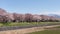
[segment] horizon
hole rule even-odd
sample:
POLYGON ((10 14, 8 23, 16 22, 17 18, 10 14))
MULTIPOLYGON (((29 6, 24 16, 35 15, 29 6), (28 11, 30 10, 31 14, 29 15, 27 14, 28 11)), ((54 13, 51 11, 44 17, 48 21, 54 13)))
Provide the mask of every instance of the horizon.
POLYGON ((2 8, 6 10, 7 12, 12 13, 20 13, 25 14, 25 13, 38 14, 45 14, 43 15, 47 14, 45 15, 50 14, 55 14, 60 15, 60 9, 59 11, 60 7, 58 6, 60 6, 59 2, 60 3, 59 1, 60 1, 60 0, 2 0, 0 2, 0 8, 2 8))

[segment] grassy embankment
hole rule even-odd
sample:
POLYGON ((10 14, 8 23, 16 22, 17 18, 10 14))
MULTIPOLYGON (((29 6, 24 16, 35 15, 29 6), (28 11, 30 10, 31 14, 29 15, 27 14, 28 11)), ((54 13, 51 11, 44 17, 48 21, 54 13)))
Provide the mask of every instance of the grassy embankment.
POLYGON ((30 33, 28 34, 60 34, 60 30, 43 30, 45 31, 41 31, 30 33))
POLYGON ((60 26, 59 26, 49 29, 42 31, 34 32, 28 34, 60 34, 60 26))
MULTIPOLYGON (((36 25, 47 24, 56 24, 60 23, 60 22, 24 22, 16 23, 10 22, 12 23, 0 23, 0 27, 7 26, 23 26, 32 25, 36 25)), ((43 30, 45 31, 41 31, 29 33, 30 34, 60 34, 60 30, 43 30)), ((55 28, 60 28, 60 26, 59 26, 55 28)))
POLYGON ((0 27, 5 26, 23 26, 32 25, 36 25, 47 24, 55 24, 60 23, 60 22, 18 22, 20 23, 14 22, 10 22, 12 23, 0 23, 0 27))

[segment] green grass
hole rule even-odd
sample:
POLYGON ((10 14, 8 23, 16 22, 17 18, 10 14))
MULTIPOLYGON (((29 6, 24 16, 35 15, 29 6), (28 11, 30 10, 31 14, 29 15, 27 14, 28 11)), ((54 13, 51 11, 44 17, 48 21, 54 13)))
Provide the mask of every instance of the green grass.
POLYGON ((55 24, 60 23, 60 22, 18 22, 20 23, 15 22, 12 22, 8 23, 0 23, 0 27, 5 26, 23 26, 32 25, 36 25, 47 24, 55 24))
POLYGON ((56 28, 60 28, 60 26, 56 26, 58 27, 54 27, 56 28))
POLYGON ((0 26, 3 26, 3 24, 0 24, 0 26))
POLYGON ((46 31, 41 31, 30 33, 28 34, 60 34, 60 30, 44 30, 46 31))

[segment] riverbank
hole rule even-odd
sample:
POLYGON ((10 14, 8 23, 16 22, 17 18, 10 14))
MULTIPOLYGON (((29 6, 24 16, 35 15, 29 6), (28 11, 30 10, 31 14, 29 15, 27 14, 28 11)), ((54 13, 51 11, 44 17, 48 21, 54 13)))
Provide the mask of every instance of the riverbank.
POLYGON ((32 33, 30 32, 42 31, 46 29, 44 28, 50 28, 58 26, 60 26, 60 25, 52 25, 48 26, 38 27, 27 28, 21 29, 12 30, 4 31, 0 31, 0 34, 21 34, 32 33))

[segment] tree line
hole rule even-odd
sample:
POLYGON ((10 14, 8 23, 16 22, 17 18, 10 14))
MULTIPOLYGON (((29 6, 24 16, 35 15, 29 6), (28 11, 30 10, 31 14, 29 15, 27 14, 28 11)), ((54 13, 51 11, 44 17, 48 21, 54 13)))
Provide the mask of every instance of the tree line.
POLYGON ((13 15, 12 18, 11 17, 9 17, 10 15, 4 15, 4 16, 0 15, 0 22, 3 22, 6 23, 6 22, 57 22, 60 21, 60 18, 56 18, 52 16, 46 16, 47 15, 17 14, 17 13, 14 13, 12 14, 13 15), (13 19, 12 19, 13 18, 13 19))
POLYGON ((7 11, 5 10, 0 8, 0 22, 6 23, 9 22, 59 22, 60 20, 60 18, 57 18, 52 16, 42 15, 32 14, 28 13, 24 14, 12 13, 5 12, 7 11))

